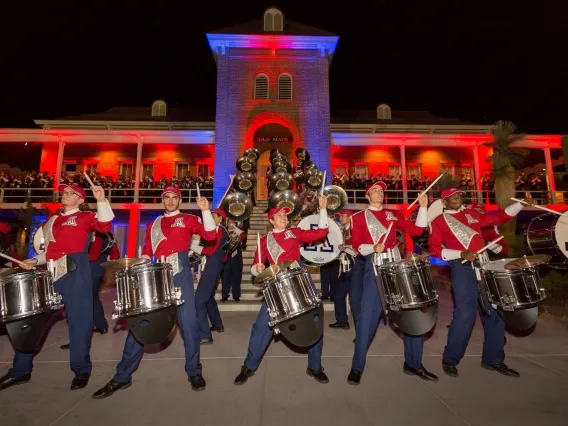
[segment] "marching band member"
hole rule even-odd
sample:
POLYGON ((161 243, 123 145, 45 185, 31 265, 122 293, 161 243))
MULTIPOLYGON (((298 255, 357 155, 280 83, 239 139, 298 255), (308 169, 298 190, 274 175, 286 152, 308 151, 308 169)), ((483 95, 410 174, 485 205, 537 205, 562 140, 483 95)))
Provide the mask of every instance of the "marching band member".
MULTIPOLYGON (((256 276, 265 269, 265 261, 272 265, 286 261, 291 261, 299 264, 301 244, 322 240, 327 235, 329 226, 326 206, 328 201, 325 196, 319 196, 319 203, 320 208, 318 229, 312 230, 303 230, 296 227, 287 229, 289 222, 287 215, 292 211, 288 207, 270 209, 267 215, 267 219, 274 229, 260 239, 261 250, 260 254, 256 248, 251 270, 252 275, 256 276)), ((266 349, 273 338, 273 330, 268 326, 269 318, 266 301, 263 302, 255 323, 252 327, 247 356, 240 372, 233 382, 237 385, 242 385, 252 376, 259 366, 266 349)), ((323 335, 318 342, 309 349, 307 374, 320 383, 328 383, 328 378, 321 365, 321 355, 323 344, 323 335)))
MULTIPOLYGON (((498 238, 501 234, 499 233, 498 226, 496 225, 494 226, 489 226, 481 228, 481 235, 485 241, 489 242, 493 241, 498 238)), ((508 252, 508 247, 504 239, 503 239, 488 248, 495 254, 497 254, 500 256, 506 256, 508 252)), ((481 214, 486 214, 485 206, 481 204, 478 204, 472 207, 476 210, 481 214)))
MULTIPOLYGON (((415 224, 405 219, 400 212, 383 208, 384 193, 386 186, 385 182, 379 181, 366 188, 366 197, 369 202, 368 208, 355 214, 351 217, 352 243, 353 248, 358 251, 364 260, 364 268, 362 284, 361 307, 356 326, 355 350, 352 363, 352 367, 347 380, 349 384, 358 385, 364 370, 367 351, 376 330, 382 310, 373 266, 374 256, 380 256, 384 262, 401 258, 397 246, 396 229, 417 236, 421 235, 427 224, 427 196, 423 195, 419 198, 420 210, 415 224), (382 241, 391 223, 395 224, 383 244, 382 241)), ((405 361, 403 371, 407 374, 416 375, 425 380, 438 380, 436 376, 425 369, 422 364, 423 343, 423 336, 411 336, 404 333, 405 361)))
MULTIPOLYGON (((200 352, 194 296, 192 271, 189 263, 188 252, 192 235, 197 234, 201 235, 205 240, 212 241, 216 238, 215 223, 209 209, 209 201, 204 198, 197 198, 197 205, 202 212, 203 222, 196 216, 180 212, 181 192, 178 187, 167 187, 163 189, 162 197, 165 213, 147 225, 143 250, 143 257, 147 259, 159 259, 164 258, 166 262, 172 265, 174 277, 174 285, 181 289, 182 298, 185 302, 177 308, 177 315, 178 323, 182 333, 186 359, 185 368, 192 389, 196 391, 203 390, 207 384, 202 376, 202 366, 200 362, 200 352)), ((125 343, 122 358, 118 365, 115 376, 103 387, 93 394, 93 398, 98 399, 109 397, 117 391, 131 386, 132 374, 137 368, 142 358, 144 350, 144 345, 137 341, 130 330, 125 343)))
MULTIPOLYGON (((69 327, 70 355, 71 370, 76 374, 69 389, 74 390, 84 388, 89 383, 92 367, 89 353, 93 323, 93 287, 87 250, 92 231, 109 232, 114 214, 105 196, 103 188, 95 185, 92 190, 97 203, 97 213, 86 211, 79 211, 79 207, 86 198, 85 190, 77 185, 59 185, 56 190, 62 193, 61 202, 63 211, 46 221, 37 232, 41 232, 45 247, 45 252, 24 261, 22 267, 30 269, 37 265, 48 264, 52 271, 55 291, 62 296, 69 327)), ((0 390, 30 381, 33 367, 33 353, 24 353, 16 351, 12 369, 0 379, 0 390)))
POLYGON ((212 210, 212 213, 216 227, 216 239, 209 244, 200 247, 198 239, 192 240, 191 250, 206 257, 206 262, 201 274, 195 296, 195 301, 200 344, 211 344, 213 340, 211 331, 223 332, 224 328, 215 297, 215 292, 217 287, 218 279, 221 274, 226 257, 226 245, 228 242, 228 232, 222 225, 223 220, 227 217, 225 212, 221 209, 212 210), (212 326, 210 329, 208 317, 211 319, 212 326))
MULTIPOLYGON (((453 292, 455 303, 453 318, 449 328, 447 344, 444 351, 442 362, 444 372, 451 377, 458 377, 457 366, 464 355, 471 335, 477 314, 479 291, 476 272, 472 264, 478 257, 477 252, 485 246, 481 231, 484 227, 500 225, 514 218, 522 209, 522 203, 515 203, 496 214, 480 214, 477 210, 464 208, 461 195, 465 192, 455 188, 450 188, 443 191, 441 195, 442 202, 445 208, 444 213, 432 221, 429 226, 429 248, 431 254, 449 262, 453 292), (462 260, 469 261, 462 264, 462 260)), ((520 377, 519 373, 504 364, 504 320, 490 304, 485 311, 483 324, 485 335, 481 366, 511 377, 520 377)))
POLYGON ((228 229, 231 241, 238 241, 238 243, 231 253, 228 253, 228 258, 223 268, 222 277, 222 302, 227 301, 231 292, 234 299, 237 303, 240 299, 241 293, 241 286, 243 267, 243 257, 242 255, 243 245, 247 239, 247 233, 237 227, 234 221, 227 219, 228 229))
POLYGON ((350 329, 347 312, 346 297, 349 289, 352 273, 352 269, 345 271, 341 262, 345 260, 344 256, 350 256, 354 258, 356 255, 351 246, 351 236, 350 219, 353 214, 352 210, 344 209, 337 214, 339 218, 341 231, 343 235, 343 239, 344 243, 339 246, 340 254, 340 259, 332 262, 334 265, 333 269, 332 292, 336 322, 329 325, 330 328, 350 329))

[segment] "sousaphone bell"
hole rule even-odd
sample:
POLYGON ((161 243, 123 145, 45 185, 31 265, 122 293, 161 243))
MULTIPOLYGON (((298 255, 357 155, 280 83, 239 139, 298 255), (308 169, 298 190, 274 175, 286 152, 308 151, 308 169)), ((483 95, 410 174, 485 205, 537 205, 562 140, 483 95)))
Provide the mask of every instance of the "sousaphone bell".
POLYGON ((294 180, 291 174, 284 172, 278 172, 280 173, 273 174, 270 179, 269 184, 270 182, 270 188, 276 191, 283 191, 292 189, 294 182, 294 180))
POLYGON ((251 198, 246 194, 242 192, 234 192, 227 195, 223 200, 220 207, 222 209, 227 213, 228 218, 234 221, 243 221, 249 218, 253 210, 253 206, 251 198))
POLYGON ((244 156, 240 158, 239 158, 236 163, 236 168, 241 172, 254 172, 256 169, 257 165, 256 160, 251 160, 248 156, 244 156))
POLYGON ((306 186, 312 189, 318 189, 322 186, 324 173, 320 170, 314 167, 304 172, 304 180, 306 186))
POLYGON ((288 207, 292 212, 287 216, 291 219, 298 215, 302 209, 302 204, 300 198, 298 194, 291 190, 286 190, 282 191, 276 192, 269 198, 269 207, 273 208, 277 207, 280 208, 288 207))
POLYGON ((286 161, 278 160, 280 161, 275 161, 272 166, 272 172, 275 173, 285 172, 288 173, 292 173, 292 166, 286 161))
POLYGON ((261 155, 259 150, 255 148, 249 148, 244 152, 244 156, 248 158, 250 161, 257 162, 261 155))
POLYGON ((256 176, 250 172, 239 172, 233 182, 233 187, 235 191, 246 193, 248 194, 254 190, 257 182, 256 176))
POLYGON ((344 189, 336 185, 328 185, 324 188, 323 195, 327 197, 327 212, 332 215, 341 211, 347 205, 348 201, 347 194, 344 189))

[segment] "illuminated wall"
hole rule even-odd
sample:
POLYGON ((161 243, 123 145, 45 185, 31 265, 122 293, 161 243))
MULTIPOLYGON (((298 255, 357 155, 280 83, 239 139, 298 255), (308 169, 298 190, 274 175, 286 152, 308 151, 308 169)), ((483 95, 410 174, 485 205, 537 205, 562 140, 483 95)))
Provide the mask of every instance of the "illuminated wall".
POLYGON ((40 171, 47 171, 50 175, 56 173, 57 167, 57 163, 58 151, 59 143, 44 143, 42 148, 42 152, 40 164, 40 171))

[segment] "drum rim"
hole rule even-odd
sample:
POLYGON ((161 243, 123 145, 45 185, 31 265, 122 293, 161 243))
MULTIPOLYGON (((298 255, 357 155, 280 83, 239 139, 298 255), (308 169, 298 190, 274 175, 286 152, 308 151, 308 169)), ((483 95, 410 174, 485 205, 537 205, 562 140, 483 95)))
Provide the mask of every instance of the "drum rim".
POLYGON ((156 271, 164 270, 173 269, 170 263, 154 263, 156 264, 149 263, 143 264, 137 265, 127 268, 122 269, 116 272, 116 276, 120 276, 129 275, 130 272, 137 274, 141 272, 146 272, 145 269, 147 269, 150 271, 156 271))
POLYGON ((112 315, 117 318, 123 318, 128 317, 145 314, 146 313, 153 312, 174 306, 178 306, 178 302, 174 300, 174 301, 168 304, 162 303, 158 305, 154 306, 150 308, 138 308, 132 311, 123 311, 119 313, 115 310, 112 315))
POLYGON ((6 282, 10 282, 14 281, 15 278, 21 276, 30 276, 34 278, 39 275, 41 276, 45 275, 49 275, 51 274, 47 271, 22 271, 0 278, 0 283, 6 282))
POLYGON ((60 305, 55 309, 51 305, 47 305, 47 306, 28 311, 24 313, 15 314, 11 315, 4 316, 0 315, 0 323, 6 323, 33 316, 46 312, 50 312, 50 311, 59 309, 60 305))
POLYGON ((280 319, 278 319, 278 321, 273 320, 269 321, 269 325, 270 327, 274 327, 282 322, 292 319, 298 316, 302 315, 323 305, 323 301, 319 298, 318 300, 314 306, 307 307, 302 309, 299 311, 295 312, 292 314, 287 314, 284 318, 280 319))

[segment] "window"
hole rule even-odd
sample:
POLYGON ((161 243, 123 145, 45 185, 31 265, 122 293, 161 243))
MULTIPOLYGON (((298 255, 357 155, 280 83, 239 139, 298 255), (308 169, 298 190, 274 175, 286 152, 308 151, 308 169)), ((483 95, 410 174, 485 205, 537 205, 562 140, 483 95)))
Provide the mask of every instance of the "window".
POLYGON ((281 74, 278 79, 278 99, 287 100, 292 100, 292 78, 290 74, 281 74))
POLYGON ((415 164, 417 165, 411 165, 407 166, 407 178, 409 179, 413 177, 420 178, 421 178, 421 165, 419 164, 415 164))
POLYGON ((197 176, 208 177, 209 175, 209 164, 203 163, 199 164, 198 162, 197 172, 197 176))
POLYGON ((160 100, 156 101, 152 104, 152 112, 151 110, 152 117, 165 117, 167 114, 167 107, 165 102, 160 100))
POLYGON ((254 95, 254 99, 269 99, 269 77, 265 74, 259 74, 255 76, 254 95))
POLYGON ((456 167, 455 169, 456 175, 457 175, 461 177, 462 173, 465 177, 469 179, 473 179, 474 175, 474 171, 472 166, 462 166, 460 167, 456 167))
POLYGON ((85 163, 84 166, 84 173, 95 174, 97 171, 97 163, 85 163))
POLYGON ((454 175, 455 172, 453 163, 441 163, 441 168, 440 173, 447 173, 451 175, 454 175))
POLYGON ((388 105, 384 104, 380 104, 377 108, 377 119, 384 119, 384 120, 392 118, 392 114, 391 109, 388 105))
POLYGON ((401 177, 401 166, 399 165, 389 165, 389 176, 401 177))
POLYGON ((77 165, 76 161, 65 161, 63 165, 63 169, 64 173, 66 173, 73 174, 77 172, 77 165))
POLYGON ((355 166, 355 174, 359 174, 362 178, 367 178, 368 176, 368 168, 366 164, 359 164, 355 166))
POLYGON ((266 10, 264 16, 264 31, 283 31, 283 15, 281 11, 275 8, 271 8, 266 10))
POLYGON ((184 178, 188 176, 189 174, 189 164, 187 163, 177 163, 176 166, 176 172, 175 176, 178 178, 184 178))
POLYGON ((133 174, 133 164, 131 163, 120 163, 119 170, 119 175, 123 177, 124 178, 130 177, 134 177, 133 174))
POLYGON ((142 166, 141 175, 141 179, 142 179, 147 176, 154 176, 154 165, 151 163, 143 163, 142 166))

